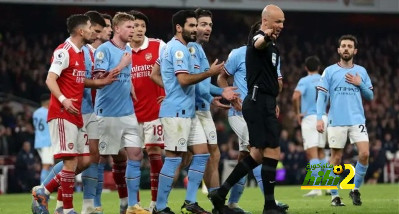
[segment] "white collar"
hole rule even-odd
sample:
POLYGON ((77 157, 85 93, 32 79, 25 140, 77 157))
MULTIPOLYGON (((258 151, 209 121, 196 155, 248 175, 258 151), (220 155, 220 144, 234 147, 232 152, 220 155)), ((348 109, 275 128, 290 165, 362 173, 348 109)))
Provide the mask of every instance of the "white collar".
POLYGON ((75 52, 78 53, 82 51, 81 47, 80 49, 72 42, 70 38, 69 38, 65 41, 67 42, 71 45, 75 52))
POLYGON ((133 51, 138 52, 138 51, 146 49, 149 45, 149 41, 148 37, 145 36, 143 44, 138 48, 137 49, 132 47, 131 43, 129 43, 129 45, 133 51))

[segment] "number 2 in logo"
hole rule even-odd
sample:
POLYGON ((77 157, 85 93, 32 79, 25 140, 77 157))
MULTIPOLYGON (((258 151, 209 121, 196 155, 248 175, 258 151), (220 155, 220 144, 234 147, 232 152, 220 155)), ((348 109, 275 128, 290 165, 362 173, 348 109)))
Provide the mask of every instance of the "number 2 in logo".
POLYGON ((340 184, 340 188, 343 189, 353 189, 355 186, 355 184, 348 184, 349 181, 354 177, 355 173, 355 168, 350 164, 344 164, 345 168, 349 170, 349 174, 346 177, 340 184))

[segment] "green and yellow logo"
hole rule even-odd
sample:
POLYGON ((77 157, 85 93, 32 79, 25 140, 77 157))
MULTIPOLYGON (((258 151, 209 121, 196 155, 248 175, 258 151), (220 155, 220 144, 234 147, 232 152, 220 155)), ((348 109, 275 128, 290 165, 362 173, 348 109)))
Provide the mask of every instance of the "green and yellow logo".
POLYGON ((349 174, 339 183, 340 179, 341 179, 339 175, 343 173, 344 169, 342 165, 338 165, 334 166, 328 164, 324 165, 316 164, 318 165, 311 165, 309 163, 306 167, 307 173, 303 183, 301 187, 302 190, 317 189, 338 189, 338 182, 341 189, 353 189, 355 184, 348 184, 349 181, 354 177, 355 173, 355 168, 350 164, 344 164, 345 169, 349 170, 349 174), (317 168, 326 169, 324 173, 323 169, 319 171, 318 174, 319 177, 312 176, 312 172, 317 168))

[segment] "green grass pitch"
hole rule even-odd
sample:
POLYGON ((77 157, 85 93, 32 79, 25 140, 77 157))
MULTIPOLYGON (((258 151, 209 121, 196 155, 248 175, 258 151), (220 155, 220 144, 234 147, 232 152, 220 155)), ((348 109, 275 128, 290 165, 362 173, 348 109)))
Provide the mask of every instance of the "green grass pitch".
MULTIPOLYGON (((331 196, 323 196, 311 198, 301 197, 310 190, 300 190, 300 186, 277 186, 275 191, 276 195, 276 199, 286 203, 290 206, 288 213, 297 214, 338 214, 342 213, 355 214, 362 214, 375 213, 390 214, 399 213, 399 184, 384 184, 380 185, 364 185, 361 189, 361 194, 363 205, 358 207, 353 205, 348 195, 349 190, 340 190, 340 195, 346 205, 345 207, 330 207, 331 196)), ((30 194, 11 194, 7 195, 0 195, 0 214, 28 214, 32 212, 30 210, 31 198, 30 194)), ((259 189, 253 188, 246 188, 239 204, 243 208, 255 214, 261 214, 263 207, 263 197, 259 189)), ((116 191, 115 192, 103 193, 102 201, 105 214, 119 214, 119 202, 116 191)), ((180 213, 180 208, 185 197, 185 189, 173 189, 170 195, 168 204, 175 213, 180 213)), ((198 190, 198 201, 201 206, 207 210, 211 210, 211 204, 203 193, 198 190)), ((144 207, 148 206, 150 198, 150 190, 141 191, 141 203, 144 207)), ((82 204, 82 193, 75 193, 74 200, 75 209, 80 212, 82 204)), ((54 212, 55 199, 51 199, 49 206, 50 213, 54 212)), ((56 193, 52 195, 56 198, 56 193)))

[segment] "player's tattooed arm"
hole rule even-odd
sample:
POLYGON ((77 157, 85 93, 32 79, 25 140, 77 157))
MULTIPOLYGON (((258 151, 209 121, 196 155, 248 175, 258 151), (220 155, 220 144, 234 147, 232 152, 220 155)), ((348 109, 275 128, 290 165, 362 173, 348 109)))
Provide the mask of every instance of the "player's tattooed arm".
POLYGON ((159 86, 163 88, 164 87, 161 74, 160 71, 160 65, 157 63, 155 63, 152 69, 152 71, 150 77, 153 82, 159 86))

